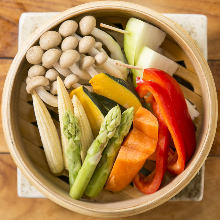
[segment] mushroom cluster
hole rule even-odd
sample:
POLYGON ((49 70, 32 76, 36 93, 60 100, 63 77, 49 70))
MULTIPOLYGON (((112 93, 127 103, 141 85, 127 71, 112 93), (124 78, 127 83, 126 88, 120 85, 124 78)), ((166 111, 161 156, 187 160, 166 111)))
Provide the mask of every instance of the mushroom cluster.
POLYGON ((49 105, 57 108, 57 77, 61 76, 67 89, 76 88, 83 84, 87 84, 92 77, 101 72, 104 71, 119 78, 125 79, 127 76, 127 70, 123 69, 125 67, 118 66, 115 61, 125 61, 120 47, 120 51, 116 47, 117 54, 108 43, 109 36, 106 32, 103 36, 103 31, 96 28, 96 19, 92 16, 85 16, 80 20, 79 24, 73 20, 66 20, 59 26, 58 31, 47 31, 40 37, 39 44, 30 48, 26 54, 27 61, 32 65, 28 71, 28 75, 26 79, 27 86, 26 87, 27 92, 30 94, 35 90, 43 101, 49 105), (107 44, 106 46, 113 56, 109 57, 106 51, 102 48, 103 44, 101 43, 107 44), (79 34, 76 33, 79 27, 79 34), (101 42, 95 40, 99 39, 101 42), (119 60, 114 60, 113 58, 117 59, 119 60))

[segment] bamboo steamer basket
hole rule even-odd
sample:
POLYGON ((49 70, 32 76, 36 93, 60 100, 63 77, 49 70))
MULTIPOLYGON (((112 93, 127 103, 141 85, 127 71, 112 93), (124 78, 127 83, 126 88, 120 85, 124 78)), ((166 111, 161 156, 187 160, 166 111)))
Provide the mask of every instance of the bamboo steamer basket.
MULTIPOLYGON (((126 2, 115 2, 107 1, 105 2, 94 2, 80 5, 63 12, 58 16, 45 25, 32 36, 27 44, 17 54, 11 66, 6 79, 3 93, 2 112, 3 128, 6 140, 13 158, 17 165, 32 184, 47 197, 56 203, 66 208, 86 215, 102 217, 117 217, 134 215, 151 209, 165 202, 174 196, 188 184, 200 169, 204 162, 211 148, 215 133, 217 121, 217 98, 215 86, 210 70, 197 45, 183 29, 175 23, 162 15, 148 8, 138 5, 126 2), (31 98, 25 91, 25 79, 29 65, 26 60, 25 55, 27 50, 38 42, 39 38, 45 31, 56 28, 59 24, 67 19, 73 18, 77 20, 88 13, 95 16, 99 22, 103 22, 109 24, 119 24, 124 27, 129 17, 136 17, 151 23, 160 28, 167 33, 166 39, 162 46, 166 55, 176 61, 184 61, 186 68, 180 67, 176 74, 189 83, 192 88, 181 85, 185 96, 196 105, 200 113, 200 117, 196 120, 197 132, 197 146, 196 151, 193 157, 188 163, 184 172, 177 176, 168 183, 163 185, 159 191, 150 195, 143 195, 134 188, 130 186, 120 193, 114 194, 105 192, 98 198, 94 200, 74 200, 69 197, 68 192, 68 185, 65 181, 65 174, 59 177, 53 176, 49 171, 45 158, 35 120, 31 98)), ((123 35, 112 33, 121 43, 123 35)), ((51 111, 55 111, 53 115, 56 121, 56 110, 51 109, 51 111)))

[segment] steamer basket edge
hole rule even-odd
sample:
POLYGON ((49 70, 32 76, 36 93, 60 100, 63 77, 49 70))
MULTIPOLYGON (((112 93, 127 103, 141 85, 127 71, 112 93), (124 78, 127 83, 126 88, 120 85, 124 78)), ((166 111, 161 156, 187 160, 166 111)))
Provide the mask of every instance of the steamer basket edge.
POLYGON ((3 128, 7 143, 10 149, 10 151, 17 165, 31 182, 43 193, 49 198, 55 202, 71 210, 84 214, 101 217, 114 217, 134 215, 151 209, 163 203, 179 192, 191 180, 201 167, 209 152, 214 138, 217 120, 217 99, 214 82, 208 66, 201 53, 190 37, 186 35, 182 29, 165 17, 151 10, 141 6, 124 2, 92 2, 72 8, 62 13, 55 19, 40 29, 38 33, 34 36, 23 50, 18 52, 9 70, 3 92, 2 113, 5 117, 3 117, 3 128), (200 141, 200 145, 201 151, 197 153, 187 170, 177 177, 168 188, 160 190, 158 193, 151 195, 151 199, 140 198, 135 201, 131 200, 103 205, 82 202, 64 198, 62 194, 54 189, 49 187, 46 182, 35 169, 29 167, 30 163, 18 149, 20 142, 16 135, 16 129, 13 123, 12 108, 11 110, 12 101, 13 82, 19 66, 23 59, 27 49, 31 46, 44 31, 51 28, 60 22, 74 15, 102 8, 120 10, 126 10, 139 15, 142 18, 153 20, 158 26, 162 26, 178 41, 192 61, 197 73, 201 73, 199 76, 203 89, 202 90, 203 99, 205 100, 204 106, 206 106, 204 113, 204 117, 205 121, 204 126, 203 136, 200 141))

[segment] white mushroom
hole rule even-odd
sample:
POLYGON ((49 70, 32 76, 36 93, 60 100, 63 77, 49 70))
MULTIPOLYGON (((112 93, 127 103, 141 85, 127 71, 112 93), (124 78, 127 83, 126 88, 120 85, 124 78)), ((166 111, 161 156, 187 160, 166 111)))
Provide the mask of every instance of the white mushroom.
POLYGON ((29 49, 28 50, 26 54, 26 57, 27 61, 31 64, 40 64, 42 60, 43 50, 40 46, 34 46, 29 49))
POLYGON ((25 81, 27 85, 30 81, 32 79, 28 76, 25 81))
MULTIPOLYGON (((108 57, 107 61, 101 65, 100 64, 99 68, 104 70, 111 75, 122 79, 126 79, 127 78, 127 74, 122 74, 122 73, 112 60, 108 57)), ((88 54, 94 57, 99 53, 101 52, 93 46, 92 48, 91 45, 92 43, 93 45, 93 40, 91 40, 90 44, 86 43, 86 47, 83 45, 85 41, 86 38, 84 37, 82 38, 76 34, 75 35, 79 41, 79 51, 83 51, 87 51, 88 54), (80 44, 82 44, 81 47, 82 49, 80 50, 80 44)), ((89 37, 91 36, 87 36, 85 37, 89 37)), ((106 54, 107 56, 107 53, 106 54)))
POLYGON ((45 77, 51 81, 55 81, 57 78, 58 75, 59 77, 59 73, 54 69, 51 69, 47 70, 47 71, 45 75, 45 77))
POLYGON ((43 66, 45 66, 47 68, 52 68, 52 67, 57 70, 60 74, 66 77, 67 75, 71 74, 71 71, 69 69, 63 68, 59 65, 58 60, 59 60, 62 53, 61 50, 53 48, 48 50, 43 54, 42 58, 42 62, 43 66))
POLYGON ((59 29, 59 33, 64 37, 66 37, 74 34, 76 31, 78 27, 77 21, 76 23, 74 20, 68 20, 64 21, 60 26, 59 29))
POLYGON ((118 43, 107 33, 97 28, 96 27, 96 21, 95 17, 91 16, 85 16, 80 20, 79 25, 80 31, 82 35, 92 35, 96 38, 100 40, 106 46, 110 52, 113 59, 119 60, 123 62, 125 62, 125 59, 120 47, 118 43))
POLYGON ((88 53, 89 53, 89 51, 93 48, 94 48, 95 43, 95 39, 93 37, 89 36, 86 36, 82 38, 81 39, 79 42, 79 52, 81 53, 85 53, 83 54, 88 53))
POLYGON ((72 73, 70 69, 66 68, 62 68, 57 61, 53 66, 54 68, 55 69, 62 75, 65 77, 72 73))
MULTIPOLYGON (((127 76, 124 76, 119 69, 120 68, 117 68, 114 62, 108 57, 107 58, 107 59, 105 63, 99 65, 99 68, 104 70, 111 75, 112 75, 118 78, 125 79, 126 79, 127 76)), ((104 52, 99 52, 96 48, 92 48, 89 53, 92 56, 96 57, 96 55, 101 56, 97 54, 102 53, 104 52)), ((103 55, 102 55, 103 57, 105 56, 103 55)))
POLYGON ((102 43, 100 42, 96 42, 94 46, 96 49, 101 50, 102 48, 102 43))
POLYGON ((34 76, 36 77, 32 77, 28 82, 26 88, 27 91, 30 95, 37 87, 41 86, 45 86, 49 85, 49 80, 47 79, 43 76, 34 76))
POLYGON ((71 49, 76 49, 76 48, 78 45, 78 39, 76 37, 72 36, 70 36, 66 37, 62 42, 61 45, 61 49, 64 51, 71 49))
POLYGON ((58 61, 60 57, 62 52, 61 51, 61 50, 53 48, 48 50, 43 54, 42 59, 42 65, 47 68, 50 68, 54 66, 52 65, 58 61))
POLYGON ((50 92, 52 93, 50 94, 57 95, 57 81, 54 81, 51 86, 50 92))
POLYGON ((35 90, 42 100, 49 105, 54 106, 52 107, 57 107, 57 98, 52 95, 49 92, 45 91, 50 88, 48 88, 49 84, 49 80, 43 76, 39 75, 40 76, 29 77, 29 75, 26 79, 26 83, 27 83, 26 89, 29 94, 32 94, 34 90, 35 90))
POLYGON ((63 52, 60 58, 60 66, 62 67, 69 68, 72 72, 74 74, 80 77, 81 79, 88 80, 91 78, 88 73, 80 69, 78 63, 76 63, 80 60, 80 56, 79 53, 75 50, 68 50, 63 52))
POLYGON ((80 64, 81 69, 85 70, 89 73, 91 77, 93 77, 98 74, 98 73, 93 66, 94 62, 95 64, 95 59, 91 56, 85 56, 81 59, 80 64))
POLYGON ((35 90, 42 100, 49 105, 54 107, 58 107, 58 102, 57 97, 46 91, 44 87, 41 86, 35 89, 35 90))
POLYGON ((63 68, 67 68, 71 66, 73 64, 79 61, 80 59, 80 53, 79 55, 78 51, 70 49, 71 50, 68 50, 64 51, 60 57, 60 58, 59 62, 61 67, 63 68))
POLYGON ((64 83, 65 87, 68 89, 70 89, 73 85, 77 83, 77 85, 81 85, 78 83, 79 79, 76 75, 72 74, 71 74, 65 78, 64 83))
POLYGON ((96 65, 100 65, 104 64, 107 60, 108 58, 107 54, 103 52, 99 52, 95 57, 95 59, 96 65))
POLYGON ((39 65, 33 65, 33 67, 32 65, 28 71, 28 76, 31 77, 37 76, 41 76, 45 75, 46 70, 45 69, 43 66, 39 65))
POLYGON ((41 48, 45 50, 46 50, 56 47, 61 43, 62 39, 61 35, 58 32, 54 31, 48 31, 44 33, 40 38, 40 39, 39 43, 41 48))

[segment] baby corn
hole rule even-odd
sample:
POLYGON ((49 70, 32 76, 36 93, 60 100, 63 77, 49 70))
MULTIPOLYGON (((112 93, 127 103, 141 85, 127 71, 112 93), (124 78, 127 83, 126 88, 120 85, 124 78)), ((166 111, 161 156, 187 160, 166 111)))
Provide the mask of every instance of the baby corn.
POLYGON ((84 109, 81 103, 75 94, 72 99, 72 103, 73 103, 75 117, 78 119, 79 125, 82 132, 81 133, 81 158, 83 162, 86 156, 87 152, 87 151, 94 139, 90 124, 84 109))
POLYGON ((33 100, 33 102, 34 110, 42 142, 46 157, 49 167, 52 173, 57 174, 61 173, 63 171, 64 167, 63 155, 62 154, 61 146, 57 131, 52 119, 45 105, 35 91, 32 96, 33 100))
POLYGON ((57 84, 58 102, 58 109, 61 132, 62 148, 63 148, 64 160, 65 168, 68 169, 68 165, 66 153, 65 153, 67 149, 66 149, 68 145, 68 138, 65 137, 63 130, 63 118, 66 112, 68 112, 74 114, 73 106, 71 100, 67 91, 60 77, 57 77, 57 84))
POLYGON ((81 146, 81 133, 79 123, 77 118, 75 117, 74 112, 73 105, 71 101, 70 97, 66 89, 62 80, 58 77, 57 78, 57 84, 58 102, 59 122, 60 120, 61 135, 63 151, 64 157, 65 167, 69 172, 69 179, 70 185, 71 187, 74 182, 76 177, 81 167, 81 158, 80 154, 81 146))

